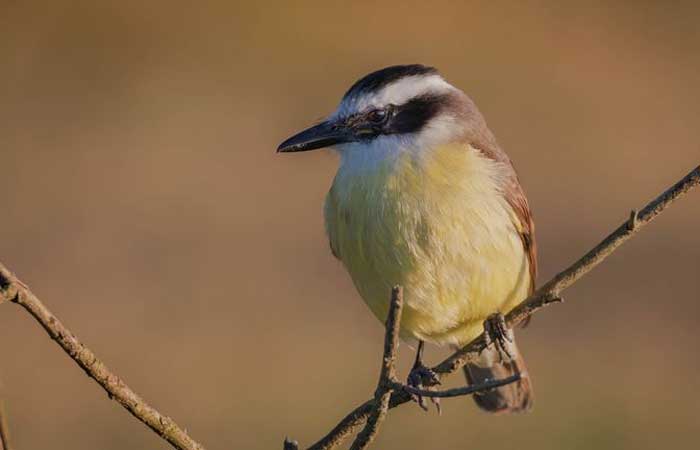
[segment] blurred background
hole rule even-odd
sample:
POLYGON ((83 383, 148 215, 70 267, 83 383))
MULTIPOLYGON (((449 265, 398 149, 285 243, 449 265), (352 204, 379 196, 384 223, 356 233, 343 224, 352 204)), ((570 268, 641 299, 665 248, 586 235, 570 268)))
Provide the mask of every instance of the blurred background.
MULTIPOLYGON (((629 215, 700 163, 700 72, 698 2, 590 2, 568 7, 558 2, 265 2, 0 1, 0 258, 87 344, 153 405, 170 415, 210 449, 279 449, 286 434, 308 445, 323 435, 347 412, 372 394, 378 371, 383 328, 359 299, 340 264, 331 257, 323 230, 321 205, 338 163, 331 152, 275 155, 278 142, 330 112, 348 86, 365 73, 390 64, 420 62, 439 67, 448 80, 472 95, 516 165, 537 219, 542 282, 584 253, 629 215)), ((391 413, 374 447, 388 449, 464 448, 475 449, 651 449, 697 445, 700 357, 700 192, 686 197, 564 295, 568 303, 543 311, 519 337, 535 383, 536 407, 529 415, 494 417, 479 413, 469 399, 446 400, 442 418, 409 405, 391 413)), ((7 403, 13 442, 18 449, 59 448, 83 449, 168 448, 166 444, 112 401, 15 304, 0 305, 0 395, 7 403)), ((400 370, 405 375, 413 353, 403 345, 400 370)), ((428 360, 437 363, 447 351, 429 347, 428 360)))

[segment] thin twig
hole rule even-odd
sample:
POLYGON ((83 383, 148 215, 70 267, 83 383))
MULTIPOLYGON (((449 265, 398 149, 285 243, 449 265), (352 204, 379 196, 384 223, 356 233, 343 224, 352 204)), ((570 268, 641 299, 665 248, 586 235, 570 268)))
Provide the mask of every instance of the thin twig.
POLYGON ((7 420, 7 412, 5 402, 2 400, 0 400, 0 450, 11 450, 12 448, 10 443, 9 432, 9 428, 7 420))
POLYGON ((396 382, 395 364, 399 345, 399 337, 400 321, 403 304, 403 292, 401 286, 396 286, 392 289, 390 306, 387 314, 383 356, 379 379, 371 409, 365 426, 351 446, 350 450, 363 450, 373 441, 377 434, 380 426, 386 416, 388 409, 393 387, 396 382))
POLYGON ((518 381, 522 378, 520 374, 516 374, 506 378, 486 381, 480 384, 438 391, 418 389, 411 386, 398 383, 394 383, 394 390, 404 390, 412 395, 431 398, 449 398, 470 395, 479 392, 485 391, 513 383, 518 381))
POLYGON ((194 440, 170 418, 162 414, 150 405, 129 387, 101 361, 97 357, 94 353, 81 343, 73 333, 61 323, 51 311, 20 281, 0 263, 0 302, 9 301, 19 304, 37 320, 53 340, 93 379, 108 392, 109 397, 115 399, 134 416, 145 424, 174 447, 180 450, 205 450, 202 446, 194 440))
MULTIPOLYGON (((601 242, 577 261, 554 277, 505 316, 509 327, 517 324, 545 306, 561 300, 561 292, 577 281, 601 262, 616 249, 667 208, 674 201, 700 184, 700 165, 638 212, 634 214, 601 242)), ((334 448, 366 422, 371 410, 373 400, 369 400, 357 407, 339 422, 330 432, 309 448, 309 450, 326 450, 334 448)), ((475 360, 481 350, 485 348, 486 342, 482 334, 433 368, 436 373, 442 378, 458 370, 468 362, 475 360)), ((412 397, 405 391, 394 391, 389 401, 390 409, 410 401, 412 397)))

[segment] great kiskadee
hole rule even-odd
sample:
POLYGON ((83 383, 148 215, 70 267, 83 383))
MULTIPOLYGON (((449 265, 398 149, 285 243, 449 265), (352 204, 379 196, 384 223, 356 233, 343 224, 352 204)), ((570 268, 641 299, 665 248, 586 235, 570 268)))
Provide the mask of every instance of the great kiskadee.
MULTIPOLYGON (((418 366, 424 341, 442 345, 461 346, 482 333, 484 320, 496 313, 506 313, 533 291, 537 267, 534 226, 528 202, 509 157, 501 149, 477 107, 465 93, 448 83, 434 68, 421 65, 391 66, 362 77, 347 91, 335 112, 326 120, 282 142, 278 152, 299 152, 333 146, 340 156, 340 166, 325 200, 325 225, 332 253, 343 263, 363 300, 380 320, 386 319, 392 285, 404 286, 404 306, 401 322, 401 338, 418 340, 418 366)), ((515 349, 511 358, 499 358, 489 346, 479 362, 465 366, 468 381, 473 384, 518 373, 522 376, 518 382, 475 396, 478 405, 489 412, 515 412, 530 409, 534 397, 522 357, 515 349)))

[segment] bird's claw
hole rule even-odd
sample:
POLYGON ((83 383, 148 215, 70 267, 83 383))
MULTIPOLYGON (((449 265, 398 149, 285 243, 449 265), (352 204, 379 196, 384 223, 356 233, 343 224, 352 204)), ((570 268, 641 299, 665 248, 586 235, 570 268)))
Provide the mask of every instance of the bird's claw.
POLYGON ((517 356, 517 352, 514 341, 514 335, 512 329, 507 326, 504 316, 500 313, 494 313, 487 318, 484 323, 484 330, 487 343, 487 347, 494 345, 500 358, 500 362, 505 363, 512 361, 517 356))
POLYGON ((418 365, 414 366, 408 376, 408 385, 415 387, 422 386, 430 387, 442 384, 437 374, 431 369, 421 364, 418 365))
MULTIPOLYGON (((429 390, 434 387, 441 384, 440 380, 436 373, 431 369, 421 364, 415 364, 407 378, 407 385, 416 389, 429 390)), ((411 393, 411 398, 417 403, 419 407, 425 411, 428 411, 428 407, 423 396, 411 393)), ((430 401, 436 406, 436 410, 441 414, 441 407, 439 398, 430 397, 430 401)))

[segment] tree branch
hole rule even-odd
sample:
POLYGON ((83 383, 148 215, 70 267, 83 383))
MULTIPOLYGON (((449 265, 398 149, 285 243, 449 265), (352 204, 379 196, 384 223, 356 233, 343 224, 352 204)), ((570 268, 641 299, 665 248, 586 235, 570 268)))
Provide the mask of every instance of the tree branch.
POLYGON ((170 418, 162 414, 150 405, 129 387, 101 361, 97 357, 94 353, 81 343, 73 333, 61 323, 51 311, 18 279, 0 263, 0 302, 9 301, 19 304, 37 320, 53 340, 93 379, 108 393, 109 397, 115 399, 135 417, 141 421, 178 450, 205 450, 202 446, 194 440, 170 418))
POLYGON ((403 291, 400 286, 396 286, 392 289, 390 305, 385 325, 386 329, 383 356, 379 380, 375 392, 373 403, 365 426, 352 445, 350 450, 363 450, 373 441, 377 434, 380 426, 386 416, 388 409, 393 386, 396 381, 395 363, 398 350, 400 321, 403 304, 403 291))
POLYGON ((516 374, 506 378, 486 381, 480 384, 438 391, 419 389, 399 383, 394 383, 394 389, 398 391, 402 389, 412 395, 430 398, 448 398, 471 395, 475 393, 492 389, 512 383, 521 380, 521 374, 516 374))
MULTIPOLYGON (((561 300, 561 292, 577 281, 601 262, 623 243, 629 239, 668 207, 674 201, 700 184, 700 165, 674 185, 644 207, 638 214, 634 210, 627 220, 596 246, 577 261, 554 277, 507 314, 506 319, 508 325, 513 327, 540 309, 550 304, 561 300)), ((350 434, 357 431, 368 419, 372 411, 374 400, 368 400, 353 410, 344 418, 323 438, 311 446, 308 450, 328 450, 336 447, 350 434)), ((483 333, 432 369, 443 378, 464 366, 467 362, 474 361, 487 344, 483 333)), ((410 401, 410 394, 404 390, 395 390, 388 401, 390 409, 410 401)))

